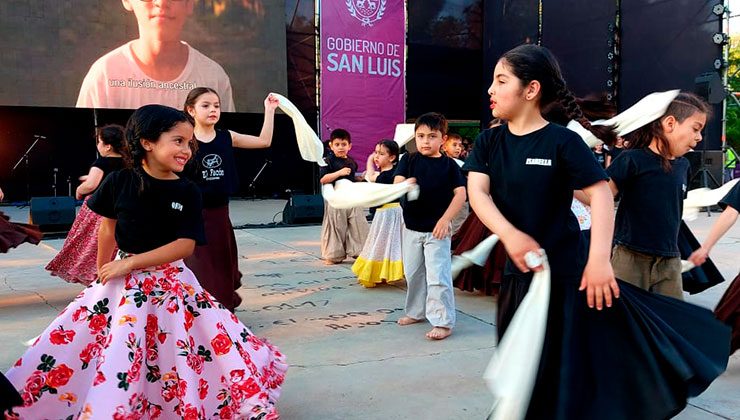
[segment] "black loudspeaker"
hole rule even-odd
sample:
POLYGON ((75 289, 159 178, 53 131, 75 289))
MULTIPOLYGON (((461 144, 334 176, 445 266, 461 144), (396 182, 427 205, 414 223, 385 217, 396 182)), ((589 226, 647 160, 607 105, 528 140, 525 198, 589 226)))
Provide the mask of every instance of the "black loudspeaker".
POLYGON ((722 178, 723 160, 722 151, 712 150, 700 151, 702 150, 694 150, 685 155, 691 165, 688 190, 704 187, 709 188, 716 188, 721 185, 722 178), (702 163, 702 156, 703 158, 703 166, 702 163))
POLYGON ((73 223, 76 215, 75 205, 75 201, 73 197, 65 196, 63 197, 32 197, 30 203, 30 222, 39 226, 42 231, 47 232, 67 231, 73 223))
POLYGON ((290 197, 283 210, 283 222, 287 224, 315 223, 323 221, 324 207, 323 197, 319 194, 314 195, 295 195, 290 197))

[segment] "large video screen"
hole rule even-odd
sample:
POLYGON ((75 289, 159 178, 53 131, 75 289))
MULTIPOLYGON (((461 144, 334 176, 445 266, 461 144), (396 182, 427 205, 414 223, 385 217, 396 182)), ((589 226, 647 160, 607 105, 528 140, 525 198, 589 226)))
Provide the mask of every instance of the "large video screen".
POLYGON ((188 92, 195 87, 211 87, 219 93, 223 112, 262 112, 264 97, 271 91, 285 93, 287 88, 285 25, 285 1, 280 0, 3 0, 0 15, 0 105, 134 109, 151 102, 182 108, 188 92))

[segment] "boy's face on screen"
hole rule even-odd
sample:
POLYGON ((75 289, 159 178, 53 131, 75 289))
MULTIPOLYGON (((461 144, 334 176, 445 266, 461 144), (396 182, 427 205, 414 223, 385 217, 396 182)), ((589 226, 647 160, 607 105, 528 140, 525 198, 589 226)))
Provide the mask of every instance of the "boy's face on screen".
POLYGON ((121 0, 125 9, 135 14, 139 26, 140 37, 153 37, 158 40, 163 41, 179 41, 182 29, 189 16, 193 13, 194 0, 121 0))
POLYGON ((348 155, 348 153, 351 149, 351 143, 345 139, 337 138, 330 141, 330 148, 335 156, 339 158, 346 158, 348 155))
POLYGON ((424 156, 433 157, 437 157, 441 156, 440 149, 446 138, 438 129, 434 130, 425 125, 420 125, 415 131, 415 142, 418 152, 424 156))

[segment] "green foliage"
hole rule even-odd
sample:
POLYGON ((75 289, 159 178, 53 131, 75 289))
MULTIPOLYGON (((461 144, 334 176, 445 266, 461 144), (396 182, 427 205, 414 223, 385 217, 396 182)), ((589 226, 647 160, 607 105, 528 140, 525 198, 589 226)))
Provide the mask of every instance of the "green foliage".
MULTIPOLYGON (((736 150, 740 151, 740 104, 729 96, 726 103, 727 110, 726 136, 728 144, 736 150)), ((728 88, 733 95, 740 94, 740 37, 733 37, 730 43, 729 58, 728 62, 729 66, 728 71, 728 88)), ((735 97, 740 100, 736 95, 735 97)))

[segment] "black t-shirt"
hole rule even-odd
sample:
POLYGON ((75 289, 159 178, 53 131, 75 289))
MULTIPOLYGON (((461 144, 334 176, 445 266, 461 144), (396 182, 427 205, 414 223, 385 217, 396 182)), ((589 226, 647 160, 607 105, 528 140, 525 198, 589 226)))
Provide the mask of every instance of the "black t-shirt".
POLYGON ((683 208, 683 201, 688 183, 689 163, 687 159, 681 157, 670 161, 671 169, 668 173, 663 168, 661 158, 648 148, 624 150, 606 171, 619 190, 621 198, 616 217, 614 242, 639 252, 666 257, 680 256, 677 241, 683 208))
POLYGON ((183 173, 197 184, 202 194, 203 208, 213 208, 225 206, 229 201, 229 196, 238 189, 238 178, 232 144, 231 132, 218 129, 214 139, 209 142, 198 141, 198 150, 186 169, 183 173))
POLYGON ((738 182, 730 191, 718 204, 724 209, 729 206, 740 212, 740 182, 738 182))
POLYGON ((326 175, 337 171, 343 168, 347 167, 351 169, 351 174, 337 178, 334 182, 340 179, 346 179, 350 181, 355 181, 355 174, 358 168, 357 163, 351 157, 343 158, 339 158, 330 153, 325 159, 327 166, 321 167, 320 170, 320 178, 326 175))
POLYGON ((394 168, 380 172, 377 177, 375 181, 376 183, 385 184, 394 184, 395 166, 394 168))
POLYGON ((149 251, 181 238, 194 239, 198 245, 205 245, 204 227, 201 212, 201 195, 196 185, 185 178, 173 180, 162 180, 154 178, 142 171, 145 187, 140 193, 141 179, 132 169, 124 169, 108 176, 88 201, 88 207, 97 214, 107 218, 116 219, 115 237, 119 248, 126 252, 137 254, 149 251))
MULTIPOLYGON (((506 124, 482 132, 478 137, 463 169, 486 174, 490 177, 490 193, 494 203, 505 218, 519 230, 532 237, 545 249, 553 274, 560 276, 580 276, 585 264, 586 249, 581 237, 579 224, 571 209, 574 189, 581 189, 607 179, 606 173, 596 162, 591 151, 578 134, 564 127, 551 123, 542 128, 522 136, 511 133, 506 124)), ((505 272, 509 274, 520 272, 511 261, 507 261, 505 272)))
POLYGON ((597 162, 602 168, 606 168, 606 153, 602 152, 603 153, 598 153, 594 151, 593 154, 597 162))
POLYGON ((122 157, 100 157, 90 166, 97 167, 103 171, 103 177, 101 181, 105 179, 110 173, 120 170, 124 168, 124 163, 122 157))
POLYGON ((457 163, 452 159, 446 156, 442 156, 435 158, 425 156, 418 153, 407 153, 401 159, 397 166, 394 176, 402 176, 406 178, 415 178, 420 190, 419 198, 415 201, 403 201, 403 214, 405 226, 409 229, 420 232, 432 232, 437 223, 449 206, 454 195, 454 188, 465 186, 465 180, 457 163))
POLYGON ((624 150, 624 148, 619 148, 615 146, 614 146, 609 149, 609 154, 611 157, 612 163, 624 150))

